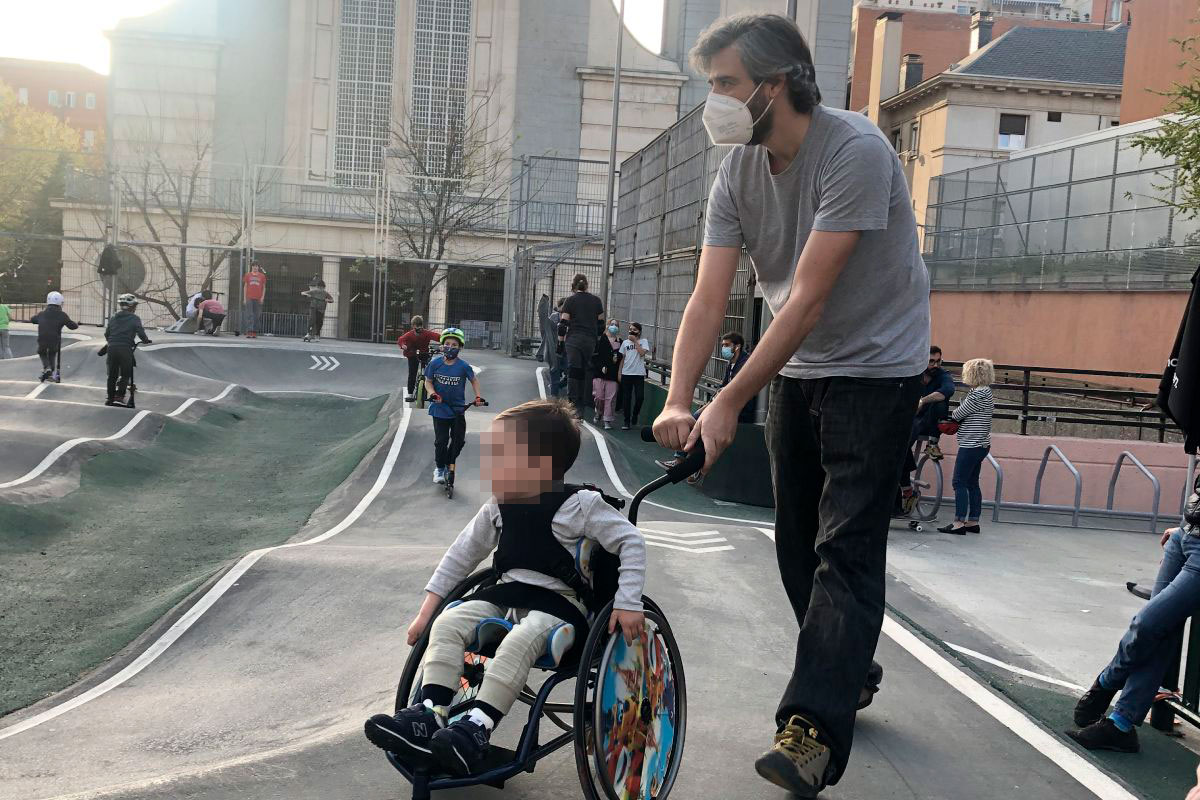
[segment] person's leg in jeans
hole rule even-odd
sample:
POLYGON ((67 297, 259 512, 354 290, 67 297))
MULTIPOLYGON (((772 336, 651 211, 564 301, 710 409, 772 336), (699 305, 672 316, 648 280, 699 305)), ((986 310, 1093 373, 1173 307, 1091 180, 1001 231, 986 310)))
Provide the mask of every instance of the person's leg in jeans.
POLYGON ((246 304, 247 319, 246 319, 246 332, 257 334, 258 321, 261 308, 261 301, 252 299, 247 299, 246 304))
POLYGON ((645 377, 640 375, 622 375, 622 383, 628 383, 627 392, 623 397, 624 415, 624 425, 629 426, 637 424, 644 398, 644 383, 645 377))
POLYGON ((974 469, 968 476, 968 510, 967 523, 976 525, 980 520, 982 509, 982 495, 980 483, 982 464, 986 460, 990 447, 983 447, 974 469))
POLYGON ((1168 539, 1150 599, 1134 617, 1120 643, 1116 654, 1099 678, 1100 685, 1106 688, 1123 690, 1114 710, 1131 724, 1141 724, 1149 710, 1174 652, 1174 636, 1200 605, 1200 538, 1177 531, 1168 539))
POLYGON ((416 356, 407 356, 408 366, 407 389, 407 394, 411 396, 415 392, 417 376, 420 368, 420 359, 416 356))
MULTIPOLYGON (((982 462, 989 449, 985 447, 961 448, 956 456, 952 482, 955 495, 955 520, 961 522, 967 520, 970 510, 972 483, 972 474, 974 478, 974 491, 979 492, 978 481, 982 462)), ((979 519, 977 511, 975 519, 979 519)))
POLYGON ((7 328, 3 330, 0 330, 0 358, 5 359, 12 359, 13 357, 10 344, 10 332, 7 328))
POLYGON ((117 396, 117 385, 120 367, 120 362, 115 350, 110 348, 106 355, 107 379, 107 400, 114 400, 117 396))
POLYGON ((590 383, 587 379, 587 368, 594 345, 593 341, 589 337, 581 336, 568 336, 565 342, 568 376, 568 395, 570 400, 575 406, 577 413, 582 416, 587 405, 590 383))
POLYGON ((772 385, 766 434, 776 501, 776 547, 782 581, 800 625, 794 669, 775 716, 781 727, 793 714, 803 717, 829 740, 832 757, 829 784, 835 783, 844 771, 851 750, 856 709, 870 669, 883 619, 886 545, 890 511, 919 386, 919 377, 904 379, 864 379, 838 378, 804 381, 777 377, 772 385))

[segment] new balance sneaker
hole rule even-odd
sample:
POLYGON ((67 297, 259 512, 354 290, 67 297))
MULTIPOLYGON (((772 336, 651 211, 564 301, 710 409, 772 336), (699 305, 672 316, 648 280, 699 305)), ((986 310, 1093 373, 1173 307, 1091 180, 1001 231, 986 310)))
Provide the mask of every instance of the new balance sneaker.
POLYGON ((378 713, 365 722, 364 731, 368 740, 382 749, 393 753, 403 759, 421 759, 428 760, 431 756, 430 739, 446 726, 445 710, 435 707, 427 701, 403 710, 393 716, 378 713))
POLYGON ((1112 720, 1106 717, 1077 731, 1066 731, 1066 734, 1082 747, 1089 750, 1108 750, 1120 752, 1135 753, 1139 752, 1140 746, 1136 730, 1132 729, 1128 732, 1120 730, 1112 720))
POLYGON ((433 482, 436 484, 444 484, 446 479, 445 476, 445 472, 444 468, 440 468, 435 466, 433 472, 433 482))
POLYGON ((483 764, 488 753, 490 733, 484 726, 466 717, 462 717, 446 727, 435 732, 430 740, 429 746, 436 762, 451 775, 461 777, 476 773, 483 764))
POLYGON ((1080 728, 1086 728, 1098 722, 1105 717, 1112 702, 1118 691, 1104 688, 1096 681, 1079 700, 1074 708, 1073 721, 1080 728))
POLYGON ((814 799, 825 788, 831 760, 831 751, 817 730, 802 717, 794 714, 776 736, 773 747, 756 760, 755 769, 761 777, 803 798, 814 799))

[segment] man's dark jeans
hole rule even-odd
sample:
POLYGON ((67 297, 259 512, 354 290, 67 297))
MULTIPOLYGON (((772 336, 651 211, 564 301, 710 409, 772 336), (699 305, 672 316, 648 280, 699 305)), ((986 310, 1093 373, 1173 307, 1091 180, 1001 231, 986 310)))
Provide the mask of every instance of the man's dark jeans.
POLYGON ((914 451, 915 442, 921 436, 931 436, 933 444, 937 442, 940 432, 937 426, 938 422, 948 416, 949 404, 944 401, 927 404, 913 419, 901 477, 901 486, 911 486, 911 476, 917 466, 914 451))
POLYGON ((596 343, 595 337, 588 335, 579 335, 572 333, 567 336, 564 343, 567 366, 568 387, 569 399, 575 406, 579 414, 583 415, 585 408, 591 403, 591 359, 596 343))
POLYGON ((776 377, 771 385, 766 432, 776 504, 776 548, 781 578, 800 627, 794 671, 775 716, 781 724, 797 713, 829 737, 833 753, 831 784, 841 778, 850 754, 857 703, 878 641, 884 610, 886 542, 896 483, 921 385, 920 375, 907 378, 831 378, 807 380, 776 377))

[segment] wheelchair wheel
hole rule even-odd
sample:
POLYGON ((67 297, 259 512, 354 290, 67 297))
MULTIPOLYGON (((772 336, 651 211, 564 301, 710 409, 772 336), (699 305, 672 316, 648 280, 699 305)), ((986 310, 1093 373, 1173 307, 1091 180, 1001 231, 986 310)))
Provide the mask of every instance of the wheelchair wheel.
POLYGON ((914 516, 921 521, 931 521, 936 519, 942 500, 944 485, 943 471, 940 462, 934 461, 923 455, 918 462, 913 484, 918 487, 919 495, 914 512, 914 516))
POLYGON ((575 714, 575 750, 579 778, 588 800, 662 800, 667 797, 677 777, 682 758, 686 726, 686 694, 684 673, 677 643, 661 609, 645 597, 646 631, 628 647, 621 635, 608 636, 607 625, 611 607, 599 616, 588 637, 576 689, 575 714))
MULTIPOLYGON (((429 634, 428 629, 418 642, 411 648, 398 684, 395 705, 395 713, 414 704, 422 686, 422 664, 427 647, 429 634)), ((488 659, 474 654, 464 654, 464 673, 451 708, 468 703, 477 696, 486 668, 488 659)), ((430 627, 450 602, 464 599, 472 590, 495 582, 491 568, 474 573, 453 589, 445 599, 431 621, 430 627)))

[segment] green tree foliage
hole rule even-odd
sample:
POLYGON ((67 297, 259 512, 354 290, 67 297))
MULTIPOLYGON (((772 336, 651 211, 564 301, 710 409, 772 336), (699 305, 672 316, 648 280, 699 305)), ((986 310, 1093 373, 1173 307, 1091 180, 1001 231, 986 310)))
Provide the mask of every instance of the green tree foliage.
POLYGON ((1164 117, 1160 127, 1155 131, 1135 137, 1132 143, 1144 154, 1148 152, 1175 161, 1174 180, 1157 188, 1164 193, 1164 200, 1191 217, 1200 212, 1200 36, 1193 36, 1175 41, 1183 54, 1181 65, 1190 73, 1185 81, 1175 83, 1171 89, 1160 93, 1172 99, 1166 110, 1172 115, 1164 117), (1174 188, 1174 200, 1170 197, 1174 188))

